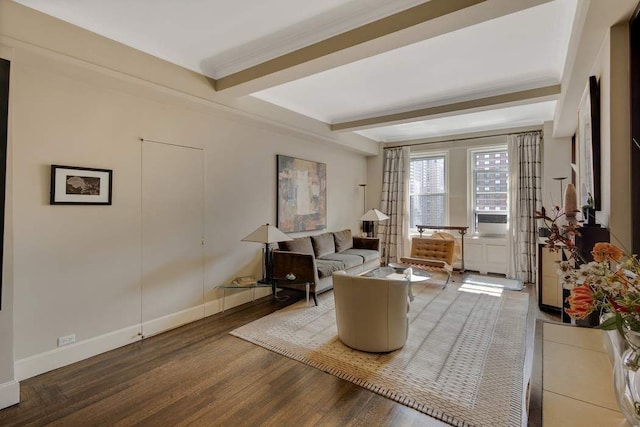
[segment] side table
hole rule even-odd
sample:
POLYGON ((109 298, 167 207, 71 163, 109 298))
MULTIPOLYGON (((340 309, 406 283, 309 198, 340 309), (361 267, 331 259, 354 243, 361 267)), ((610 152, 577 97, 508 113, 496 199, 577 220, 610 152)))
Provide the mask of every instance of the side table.
MULTIPOLYGON (((291 280, 286 278, 273 278, 273 287, 274 297, 276 296, 277 288, 283 288, 296 290, 301 291, 300 287, 304 286, 305 290, 306 298, 306 304, 309 305, 310 289, 311 282, 307 281, 303 281, 296 279, 291 280)), ((318 305, 317 300, 315 292, 313 295, 313 299, 316 306, 318 305)))
POLYGON ((272 284, 266 283, 257 282, 250 285, 241 285, 233 283, 223 285, 219 286, 223 291, 222 313, 225 311, 225 305, 226 289, 252 289, 252 301, 255 301, 255 293, 257 288, 272 288, 272 284))

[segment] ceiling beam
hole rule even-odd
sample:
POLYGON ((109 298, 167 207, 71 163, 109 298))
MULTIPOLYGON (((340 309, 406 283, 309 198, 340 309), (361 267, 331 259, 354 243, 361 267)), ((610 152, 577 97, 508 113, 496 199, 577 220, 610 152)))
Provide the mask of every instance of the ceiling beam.
POLYGON ((220 91, 255 79, 270 74, 361 44, 369 41, 443 16, 485 1, 487 0, 431 0, 403 11, 345 32, 246 69, 216 80, 216 90, 220 91))
POLYGON ((215 90, 228 92, 236 96, 246 95, 371 56, 431 38, 502 16, 545 3, 552 0, 431 0, 408 9, 337 35, 215 80, 215 90))
POLYGON ((557 99, 561 92, 561 85, 553 85, 503 94, 448 104, 424 108, 408 111, 331 124, 329 128, 333 131, 351 131, 386 125, 397 124, 447 116, 527 104, 557 99))

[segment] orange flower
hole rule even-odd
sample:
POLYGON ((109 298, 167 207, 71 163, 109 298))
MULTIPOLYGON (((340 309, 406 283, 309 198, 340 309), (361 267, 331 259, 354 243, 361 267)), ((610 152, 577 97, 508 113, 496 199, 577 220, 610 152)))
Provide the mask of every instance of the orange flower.
POLYGON ((565 299, 570 304, 570 307, 564 311, 573 319, 584 319, 595 309, 595 303, 592 290, 586 283, 585 285, 575 286, 570 292, 570 296, 565 299))
POLYGON ((592 253, 593 257, 596 262, 612 261, 617 261, 622 258, 623 252, 616 246, 612 244, 605 242, 600 242, 595 244, 592 253))

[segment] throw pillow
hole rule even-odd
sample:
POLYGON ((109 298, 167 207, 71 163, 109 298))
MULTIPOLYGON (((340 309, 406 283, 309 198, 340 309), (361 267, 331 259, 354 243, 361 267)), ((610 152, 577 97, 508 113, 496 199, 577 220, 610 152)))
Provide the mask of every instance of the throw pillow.
POLYGON ((332 233, 334 236, 336 252, 341 252, 345 250, 353 248, 353 240, 350 228, 341 231, 332 233))
POLYGON ((325 233, 315 236, 311 236, 312 243, 316 258, 318 258, 328 254, 335 253, 335 247, 334 238, 332 233, 325 233))
POLYGON ((314 255, 314 250, 311 241, 310 237, 306 236, 304 237, 300 237, 290 241, 284 241, 278 243, 280 250, 285 251, 295 252, 307 254, 314 255))

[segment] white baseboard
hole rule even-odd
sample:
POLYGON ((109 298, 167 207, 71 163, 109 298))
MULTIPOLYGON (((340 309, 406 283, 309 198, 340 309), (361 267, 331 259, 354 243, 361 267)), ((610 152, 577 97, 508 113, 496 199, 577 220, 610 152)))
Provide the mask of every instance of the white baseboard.
POLYGON ((62 347, 56 348, 52 350, 15 361, 14 367, 16 379, 20 381, 79 361, 131 343, 141 339, 139 325, 135 325, 62 347))
MULTIPOLYGON (((217 313, 222 311, 222 300, 218 299, 153 320, 138 324, 62 347, 51 350, 15 361, 14 366, 16 380, 20 381, 59 368, 140 340, 142 332, 146 338, 217 313)), ((225 310, 252 301, 253 291, 237 292, 233 295, 227 295, 224 304, 225 310)), ((261 288, 256 290, 255 297, 256 299, 270 294, 270 289, 261 288)), ((3 402, 1 393, 0 395, 0 403, 3 402)))
POLYGON ((13 380, 5 383, 0 384, 0 410, 19 403, 20 401, 20 386, 18 380, 13 380))
POLYGON ((142 333, 145 338, 170 330, 203 318, 204 316, 204 305, 201 304, 197 306, 164 316, 159 318, 144 322, 142 325, 142 333))

